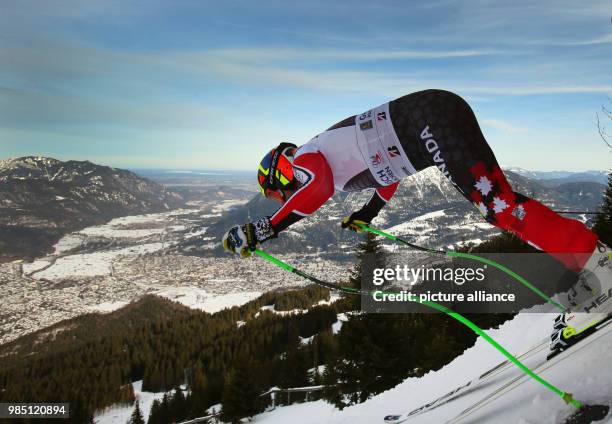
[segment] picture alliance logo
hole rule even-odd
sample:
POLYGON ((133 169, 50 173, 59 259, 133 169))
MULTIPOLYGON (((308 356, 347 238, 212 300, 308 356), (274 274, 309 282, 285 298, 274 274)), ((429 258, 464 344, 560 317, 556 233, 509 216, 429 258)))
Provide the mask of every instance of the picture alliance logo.
POLYGON ((457 285, 462 285, 468 282, 482 282, 485 278, 485 272, 487 265, 475 268, 451 267, 427 268, 423 266, 415 268, 413 267, 397 265, 395 268, 374 268, 372 276, 372 283, 377 286, 392 282, 406 282, 412 285, 422 282, 451 282, 457 285))

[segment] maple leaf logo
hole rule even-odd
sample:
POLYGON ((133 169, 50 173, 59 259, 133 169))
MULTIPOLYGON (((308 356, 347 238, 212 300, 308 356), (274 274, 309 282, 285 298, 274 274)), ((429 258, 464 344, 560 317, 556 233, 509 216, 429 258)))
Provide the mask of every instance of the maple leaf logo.
POLYGON ((506 202, 506 201, 496 196, 493 200, 493 209, 495 213, 500 213, 504 210, 509 206, 506 202))
POLYGON ((475 188, 479 191, 485 196, 492 191, 492 184, 490 180, 485 176, 481 176, 477 183, 475 184, 475 188))

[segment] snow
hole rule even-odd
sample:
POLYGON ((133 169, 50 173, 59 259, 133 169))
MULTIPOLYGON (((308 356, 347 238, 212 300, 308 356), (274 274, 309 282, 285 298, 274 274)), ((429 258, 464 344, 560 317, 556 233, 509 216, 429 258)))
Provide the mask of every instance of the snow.
MULTIPOLYGON (((85 228, 75 233, 69 234, 61 238, 55 246, 53 255, 61 255, 82 245, 85 240, 89 237, 124 238, 137 240, 159 234, 186 230, 186 226, 182 225, 166 225, 173 215, 190 213, 198 210, 192 209, 180 209, 170 212, 159 213, 140 215, 134 215, 116 218, 103 225, 93 226, 85 228), (128 228, 131 226, 136 226, 139 228, 128 228)), ((202 234, 207 229, 205 228, 192 234, 191 237, 202 234)))
POLYGON ((71 255, 57 258, 54 264, 43 270, 32 274, 33 278, 39 279, 56 280, 75 277, 90 277, 111 275, 112 271, 112 262, 120 256, 131 255, 136 255, 155 252, 160 250, 164 247, 164 243, 150 243, 140 245, 132 246, 117 250, 96 252, 95 253, 71 255))
POLYGON ((121 308, 125 306, 130 302, 126 301, 118 301, 116 302, 105 302, 90 306, 88 309, 92 312, 107 313, 112 312, 121 308))
MULTIPOLYGON (((415 218, 414 220, 408 221, 386 229, 384 231, 393 235, 400 235, 410 233, 414 233, 418 228, 418 232, 421 236, 426 233, 430 233, 436 230, 436 227, 426 222, 418 222, 415 218)), ((417 218, 423 218, 422 217, 417 218)))
POLYGON ((219 214, 223 212, 227 211, 235 207, 243 205, 247 203, 248 199, 242 200, 244 199, 234 199, 230 200, 223 200, 216 204, 212 209, 213 214, 219 214))
POLYGON ((213 313, 235 306, 240 306, 249 302, 259 297, 263 293, 256 291, 248 291, 235 293, 221 294, 215 294, 196 287, 170 287, 155 292, 156 295, 161 296, 180 303, 191 308, 205 311, 209 313, 213 313))
POLYGON ((441 217, 445 215, 445 211, 443 210, 438 210, 421 215, 411 220, 412 221, 421 221, 428 220, 441 217))
POLYGON ((83 241, 83 237, 72 234, 70 234, 61 238, 58 242, 54 247, 54 254, 58 255, 64 253, 77 247, 81 245, 83 241))
POLYGON ((96 226, 88 227, 77 233, 86 236, 95 236, 111 238, 140 238, 169 231, 181 231, 187 228, 183 225, 172 225, 168 226, 164 225, 173 216, 198 211, 194 209, 180 209, 169 212, 138 215, 133 215, 116 218, 105 224, 96 226), (135 226, 142 227, 136 229, 124 228, 131 226, 135 226))
POLYGON ((328 306, 341 299, 341 297, 337 292, 336 294, 335 292, 330 294, 330 299, 328 300, 320 300, 317 304, 317 306, 326 305, 328 306))
POLYGON ((120 229, 104 226, 97 227, 88 227, 78 233, 89 236, 95 236, 111 238, 141 238, 156 234, 160 234, 164 232, 164 228, 133 229, 120 229))
MULTIPOLYGON (((383 423, 383 416, 408 412, 434 400, 473 379, 505 359, 501 354, 480 337, 475 345, 440 370, 431 372, 420 378, 409 378, 396 387, 380 394, 361 404, 354 405, 341 411, 322 400, 283 407, 256 416, 253 422, 259 424, 273 424, 291 422, 295 424, 360 424, 383 423)), ((612 393, 612 368, 609 364, 612 356, 612 325, 595 334, 600 339, 588 345, 578 344, 566 353, 571 355, 571 361, 564 359, 559 365, 542 371, 540 375, 561 389, 573 393, 576 399, 591 404, 609 404, 612 393)), ((531 379, 527 378, 522 384, 460 422, 507 423, 533 423, 552 424, 564 421, 575 409, 531 379)), ((554 314, 523 312, 497 329, 486 332, 512 353, 520 353, 537 344, 547 337, 551 330, 554 314)), ((490 380, 489 384, 474 388, 457 399, 425 413, 413 417, 406 422, 410 424, 429 423, 444 423, 510 380, 523 374, 515 367, 510 367, 490 380)), ((548 353, 546 349, 524 361, 526 365, 532 366, 548 353)), ((612 422, 611 414, 603 422, 612 422)))
POLYGON ((348 321, 348 318, 345 313, 339 313, 341 314, 337 314, 337 321, 333 324, 332 325, 332 330, 333 334, 337 334, 340 330, 341 329, 344 322, 348 321))
MULTIPOLYGON (((320 400, 315 402, 299 403, 284 407, 277 407, 275 410, 258 415, 253 419, 252 423, 279 424, 284 424, 288 423, 299 424, 316 424, 331 423, 336 414, 336 410, 324 401, 320 400)), ((381 418, 376 422, 382 422, 381 418)))
POLYGON ((212 214, 202 214, 198 216, 203 219, 216 218, 221 216, 223 214, 219 213, 216 213, 212 214))
POLYGON ((309 344, 313 341, 314 337, 315 336, 310 336, 310 337, 303 338, 305 337, 300 337, 300 341, 301 345, 305 345, 309 344))
POLYGON ((190 238, 204 235, 206 232, 208 228, 209 227, 203 227, 198 230, 191 232, 185 235, 185 238, 190 238))
MULTIPOLYGON (((127 406, 114 406, 98 412, 94 415, 94 423, 99 424, 125 424, 129 420, 134 409, 134 405, 127 406)), ((146 423, 154 400, 160 400, 164 397, 164 392, 159 393, 145 392, 142 391, 142 380, 132 383, 136 399, 139 401, 141 410, 146 423)), ((172 391, 166 393, 174 393, 174 389, 172 391)))
POLYGON ((23 273, 26 275, 29 275, 46 267, 47 266, 51 265, 51 261, 41 260, 37 260, 31 263, 24 263, 22 266, 23 273))
MULTIPOLYGON (((307 313, 310 309, 295 309, 284 311, 277 311, 274 305, 265 305, 260 308, 260 310, 268 310, 274 314, 282 316, 303 314, 307 313)), ((336 301, 340 299, 340 296, 336 294, 331 294, 329 300, 321 300, 317 302, 314 306, 330 305, 336 301)), ((259 317, 259 312, 255 314, 255 318, 259 317)))

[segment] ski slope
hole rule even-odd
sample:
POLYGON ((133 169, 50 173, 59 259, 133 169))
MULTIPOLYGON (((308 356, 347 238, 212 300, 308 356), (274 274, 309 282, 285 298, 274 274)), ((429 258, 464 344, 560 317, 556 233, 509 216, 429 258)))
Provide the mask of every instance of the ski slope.
MULTIPOLYGON (((260 424, 276 424, 290 422, 294 424, 382 424, 385 416, 407 413, 433 401, 472 380, 504 360, 503 356, 480 337, 475 345, 440 370, 431 372, 420 378, 409 378, 395 388, 374 397, 363 403, 346 408, 341 411, 323 401, 298 404, 280 408, 256 416, 254 422, 260 424)), ((481 384, 473 386, 455 399, 434 409, 407 419, 405 424, 442 423, 493 423, 550 424, 561 423, 576 410, 567 405, 558 397, 530 378, 521 378, 522 372, 513 365, 481 384), (518 379, 509 390, 504 390, 502 394, 489 400, 468 415, 457 418, 463 412, 513 380, 518 379)), ((542 371, 541 376, 584 403, 612 405, 612 325, 608 325, 569 350, 557 356, 553 365, 542 371)), ((511 352, 519 354, 540 343, 550 332, 554 315, 550 314, 523 312, 499 328, 487 332, 511 352)), ((543 363, 548 352, 548 347, 527 358, 524 363, 530 367, 543 363)), ((612 414, 609 414, 601 423, 612 423, 612 414)))

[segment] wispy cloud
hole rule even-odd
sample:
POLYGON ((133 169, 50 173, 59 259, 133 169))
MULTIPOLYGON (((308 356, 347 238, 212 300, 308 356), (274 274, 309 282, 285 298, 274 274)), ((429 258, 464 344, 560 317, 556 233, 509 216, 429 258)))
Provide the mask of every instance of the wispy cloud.
POLYGON ((264 48, 245 48, 241 49, 207 50, 206 55, 223 59, 243 62, 248 61, 318 61, 322 60, 345 61, 374 61, 408 59, 439 59, 484 56, 508 53, 500 50, 488 49, 444 50, 439 51, 433 50, 375 50, 353 49, 333 50, 305 48, 280 49, 264 48))
POLYGON ((480 122, 485 126, 491 127, 496 129, 502 132, 510 135, 515 134, 524 133, 529 130, 526 128, 520 127, 506 121, 497 119, 481 119, 480 122))
POLYGON ((571 41, 550 42, 549 44, 557 45, 576 46, 583 46, 603 44, 608 44, 612 43, 612 34, 607 34, 593 38, 581 40, 571 41))
POLYGON ((110 98, 92 95, 74 95, 66 93, 16 89, 0 87, 0 126, 8 128, 47 128, 51 127, 92 128, 135 128, 148 131, 169 128, 179 129, 190 128, 203 128, 213 120, 218 121, 224 114, 216 108, 198 102, 182 101, 167 99, 162 101, 150 99, 146 102, 136 99, 114 97, 110 98))

